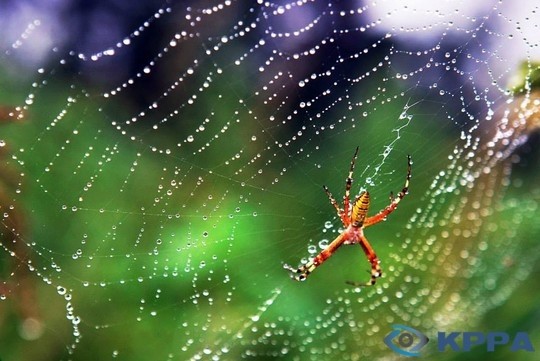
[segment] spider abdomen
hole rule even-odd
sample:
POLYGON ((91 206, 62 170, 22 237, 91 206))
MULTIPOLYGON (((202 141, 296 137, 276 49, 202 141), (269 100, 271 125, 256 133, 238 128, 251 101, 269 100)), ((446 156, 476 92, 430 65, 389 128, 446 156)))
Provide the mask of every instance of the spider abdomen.
POLYGON ((362 226, 367 215, 370 203, 370 197, 368 192, 364 191, 356 198, 352 208, 351 217, 351 224, 356 227, 360 227, 362 226))

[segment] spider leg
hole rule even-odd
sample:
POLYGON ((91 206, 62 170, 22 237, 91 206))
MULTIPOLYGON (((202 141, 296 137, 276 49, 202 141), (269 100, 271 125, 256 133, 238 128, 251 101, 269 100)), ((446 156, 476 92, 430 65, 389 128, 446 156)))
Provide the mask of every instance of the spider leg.
POLYGON ((346 283, 357 287, 367 286, 371 286, 375 284, 377 279, 382 276, 382 271, 380 266, 380 262, 378 258, 366 237, 362 235, 359 242, 371 265, 371 279, 367 283, 363 283, 351 281, 347 281, 346 283))
POLYGON ((409 184, 411 177, 411 157, 412 156, 408 155, 408 163, 407 174, 405 184, 403 188, 395 198, 392 192, 390 196, 391 203, 381 211, 375 215, 371 217, 369 217, 364 221, 363 226, 366 227, 373 225, 382 221, 391 213, 396 209, 398 204, 405 196, 408 192, 409 184))
POLYGON ((346 225, 347 227, 346 218, 347 218, 346 214, 343 210, 339 208, 339 206, 337 202, 333 196, 330 192, 328 188, 324 185, 323 184, 323 188, 329 199, 331 203, 336 210, 338 215, 341 219, 345 226, 346 225))
POLYGON ((352 186, 354 169, 359 147, 358 148, 357 146, 350 165, 350 170, 348 176, 346 180, 345 194, 343 200, 344 198, 344 208, 343 210, 345 218, 349 216, 350 198, 350 191, 352 186))
POLYGON ((338 236, 323 250, 315 257, 305 264, 295 268, 287 264, 283 264, 283 268, 291 272, 291 278, 297 281, 304 281, 309 275, 313 270, 325 262, 344 242, 348 237, 345 231, 338 236))

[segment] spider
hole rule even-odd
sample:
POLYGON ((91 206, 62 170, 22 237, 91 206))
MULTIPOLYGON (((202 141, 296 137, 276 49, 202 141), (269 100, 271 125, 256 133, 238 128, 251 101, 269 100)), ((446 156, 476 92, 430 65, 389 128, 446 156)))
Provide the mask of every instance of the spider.
POLYGON ((350 170, 346 180, 345 193, 343 200, 343 209, 341 209, 337 202, 325 185, 323 188, 341 220, 345 229, 329 245, 329 246, 308 262, 296 269, 285 263, 283 267, 287 270, 291 272, 291 278, 298 281, 304 281, 317 267, 321 265, 342 245, 360 244, 371 265, 371 278, 369 282, 363 283, 348 281, 346 283, 356 286, 370 286, 375 284, 377 279, 382 276, 379 259, 364 234, 364 228, 371 226, 385 220, 387 216, 395 210, 398 204, 405 196, 408 192, 409 182, 411 178, 411 158, 409 154, 408 159, 408 164, 405 185, 397 197, 390 193, 390 204, 382 210, 373 216, 367 217, 370 201, 370 194, 366 191, 361 192, 352 203, 351 208, 350 196, 350 192, 353 180, 352 178, 359 147, 357 147, 350 164, 350 170))

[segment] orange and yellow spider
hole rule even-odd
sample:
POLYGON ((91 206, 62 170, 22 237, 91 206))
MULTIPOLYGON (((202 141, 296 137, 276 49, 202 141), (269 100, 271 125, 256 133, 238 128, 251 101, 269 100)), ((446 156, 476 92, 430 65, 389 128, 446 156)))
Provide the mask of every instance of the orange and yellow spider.
POLYGON ((371 278, 369 282, 365 283, 352 282, 348 281, 347 283, 355 286, 368 286, 376 284, 376 279, 382 276, 379 259, 364 234, 364 228, 371 226, 385 220, 388 215, 394 211, 401 200, 407 194, 411 175, 411 157, 408 155, 408 164, 406 180, 403 188, 396 198, 390 192, 390 204, 374 216, 367 217, 367 213, 370 205, 370 194, 366 191, 361 192, 356 198, 350 208, 350 192, 353 180, 352 178, 358 151, 358 146, 351 161, 349 174, 346 180, 345 194, 343 200, 343 209, 340 208, 337 202, 329 191, 327 187, 323 185, 323 188, 341 220, 345 229, 322 251, 307 263, 300 266, 296 269, 285 263, 284 268, 292 273, 291 278, 298 281, 304 281, 314 269, 322 264, 342 245, 360 244, 371 265, 371 278))

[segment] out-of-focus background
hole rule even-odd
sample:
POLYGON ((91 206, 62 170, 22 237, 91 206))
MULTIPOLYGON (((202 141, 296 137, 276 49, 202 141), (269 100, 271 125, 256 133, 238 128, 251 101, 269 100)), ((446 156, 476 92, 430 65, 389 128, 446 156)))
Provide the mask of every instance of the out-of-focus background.
POLYGON ((540 174, 538 144, 540 9, 533 2, 480 1, 476 2, 378 1, 299 1, 293 2, 177 1, 37 1, 2 1, 0 10, 0 360, 223 360, 283 358, 289 360, 393 360, 417 346, 420 338, 406 334, 392 340, 393 350, 383 341, 397 323, 413 327, 431 339, 419 352, 424 359, 466 360, 478 358, 536 360, 538 354, 512 344, 517 333, 524 332, 534 349, 540 349, 538 279, 540 174), (388 219, 364 232, 378 255, 384 275, 372 288, 354 288, 345 281, 368 281, 369 264, 359 245, 344 245, 303 283, 292 281, 282 264, 300 265, 323 250, 343 228, 321 186, 326 185, 341 203, 352 154, 360 146, 354 177, 353 194, 368 189, 372 197, 370 215, 387 206, 389 192, 400 192, 407 172, 407 154, 413 158, 411 190, 388 219), (464 351, 461 335, 457 340, 458 349, 437 350, 437 332, 504 332, 508 342, 489 351, 484 342, 464 351))

